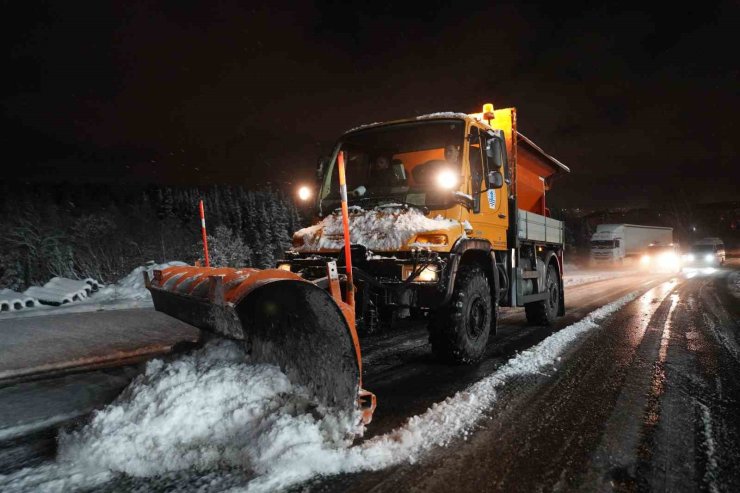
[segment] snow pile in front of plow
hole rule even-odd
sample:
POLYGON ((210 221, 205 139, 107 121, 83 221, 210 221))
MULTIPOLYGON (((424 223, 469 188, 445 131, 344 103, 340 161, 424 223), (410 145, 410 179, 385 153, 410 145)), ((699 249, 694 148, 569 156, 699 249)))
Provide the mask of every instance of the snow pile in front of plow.
POLYGON ((61 434, 57 462, 0 477, 0 491, 65 491, 86 490, 116 479, 123 474, 138 478, 151 478, 178 471, 188 471, 199 474, 221 469, 238 468, 250 471, 252 476, 270 473, 276 467, 297 468, 301 477, 310 477, 313 466, 305 458, 347 448, 350 444, 347 440, 363 432, 355 412, 330 413, 315 406, 304 389, 296 386, 275 366, 249 363, 240 343, 219 339, 203 348, 171 362, 156 360, 149 362, 145 371, 111 404, 95 414, 87 424, 78 430, 61 434))
MULTIPOLYGON (((421 211, 413 208, 387 208, 368 210, 352 208, 349 215, 350 235, 352 244, 361 244, 373 251, 395 251, 408 243, 416 234, 455 227, 461 228, 459 222, 438 216, 434 219, 426 217, 421 211)), ((315 225, 297 231, 294 235, 294 250, 310 252, 326 249, 333 250, 341 249, 344 245, 342 215, 336 213, 326 217, 315 225)))
POLYGON ((229 478, 235 468, 245 473, 237 491, 274 491, 290 487, 317 476, 382 469, 396 464, 416 462, 432 449, 448 445, 471 432, 477 422, 494 408, 500 390, 514 378, 554 371, 562 354, 587 332, 597 328, 602 320, 636 298, 630 294, 593 312, 511 359, 493 373, 453 396, 432 406, 423 414, 409 418, 405 424, 386 434, 352 445, 348 438, 363 431, 356 426, 358 415, 340 414, 314 408, 304 390, 291 384, 275 366, 248 363, 240 346, 233 342, 219 341, 172 362, 153 361, 117 400, 100 412, 82 429, 61 436, 58 462, 0 477, 0 491, 69 491, 94 488, 125 475, 150 478, 184 470, 194 477, 215 474, 221 478, 229 478))

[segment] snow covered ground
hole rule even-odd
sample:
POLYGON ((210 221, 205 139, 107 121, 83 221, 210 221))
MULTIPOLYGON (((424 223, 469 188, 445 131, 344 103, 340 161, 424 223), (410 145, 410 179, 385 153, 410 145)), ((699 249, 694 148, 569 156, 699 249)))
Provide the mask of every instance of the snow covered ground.
POLYGON ((732 271, 728 277, 728 282, 729 290, 735 298, 740 299, 740 271, 732 271))
POLYGON ((31 308, 33 308, 39 304, 39 300, 23 293, 21 293, 8 289, 4 288, 0 290, 0 312, 7 312, 31 308))
MULTIPOLYGON (((88 293, 83 285, 91 286, 85 281, 73 281, 79 284, 74 291, 77 295, 77 300, 58 306, 53 306, 40 304, 18 311, 9 311, 0 313, 0 319, 26 317, 30 317, 55 313, 72 313, 105 310, 148 307, 152 305, 150 292, 144 287, 143 272, 147 271, 151 274, 153 270, 162 269, 171 266, 181 266, 187 264, 177 261, 173 261, 160 264, 153 263, 138 267, 125 277, 116 283, 102 287, 95 292, 91 288, 88 293)), ((61 282, 57 281, 55 285, 60 288, 60 296, 70 290, 73 286, 67 285, 70 289, 64 290, 61 282)))
POLYGON ((637 271, 627 270, 595 270, 587 269, 577 266, 565 263, 564 268, 563 282, 565 287, 581 285, 582 284, 604 280, 635 274, 637 271))
POLYGON ((448 445, 454 439, 466 436, 477 422, 496 404, 498 392, 513 379, 526 375, 556 371, 561 355, 586 333, 599 327, 599 322, 637 297, 631 294, 594 311, 578 322, 559 331, 535 346, 515 356, 493 373, 386 434, 351 446, 350 436, 361 431, 355 424, 357 417, 321 409, 314 409, 304 389, 295 386, 274 366, 253 364, 247 361, 240 345, 227 341, 214 341, 202 349, 168 363, 158 360, 150 362, 145 370, 115 402, 99 412, 83 428, 62 434, 57 461, 42 466, 25 469, 0 477, 0 490, 7 492, 34 491, 68 491, 93 489, 123 474, 136 477, 151 477, 175 471, 192 470, 202 473, 218 470, 221 476, 232 474, 229 470, 249 471, 250 481, 243 487, 247 491, 274 491, 294 485, 315 476, 384 468, 396 464, 416 461, 433 448, 448 445))

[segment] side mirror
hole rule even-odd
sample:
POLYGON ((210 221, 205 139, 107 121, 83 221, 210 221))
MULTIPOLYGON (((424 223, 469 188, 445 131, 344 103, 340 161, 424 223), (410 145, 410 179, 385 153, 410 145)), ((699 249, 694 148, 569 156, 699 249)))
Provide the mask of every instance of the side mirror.
POLYGON ((503 147, 503 142, 501 138, 497 136, 488 139, 486 146, 486 155, 488 159, 489 165, 492 168, 500 169, 503 165, 503 152, 502 145, 503 147))
POLYGON ((488 184, 488 188, 493 189, 499 189, 503 187, 504 180, 502 174, 498 171, 490 171, 487 178, 488 184))
POLYGON ((326 166, 328 164, 329 158, 328 156, 321 156, 318 160, 316 170, 316 177, 319 182, 323 179, 326 166))

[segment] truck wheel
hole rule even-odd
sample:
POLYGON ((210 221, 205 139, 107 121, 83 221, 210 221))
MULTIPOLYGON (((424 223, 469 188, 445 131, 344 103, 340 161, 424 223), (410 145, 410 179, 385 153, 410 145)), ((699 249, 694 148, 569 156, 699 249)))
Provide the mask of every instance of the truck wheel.
POLYGON ((471 363, 480 359, 484 353, 491 329, 495 331, 494 308, 490 287, 486 276, 482 269, 476 265, 464 265, 458 270, 451 302, 430 316, 429 330, 432 349, 436 356, 442 360, 457 363, 471 363))
POLYGON ((531 325, 552 325, 555 321, 557 314, 561 295, 556 268, 552 264, 548 266, 545 282, 545 291, 548 295, 546 299, 541 301, 525 304, 525 310, 527 322, 531 325))

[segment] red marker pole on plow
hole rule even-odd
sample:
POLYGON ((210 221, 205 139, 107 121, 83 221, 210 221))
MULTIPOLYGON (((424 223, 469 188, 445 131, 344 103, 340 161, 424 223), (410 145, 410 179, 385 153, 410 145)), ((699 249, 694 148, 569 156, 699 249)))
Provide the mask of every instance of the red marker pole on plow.
POLYGON ((205 266, 210 268, 210 264, 208 246, 206 229, 205 220, 204 207, 203 200, 199 200, 199 209, 201 222, 202 236, 205 260, 205 266))
POLYGON ((350 242, 350 237, 348 211, 347 189, 345 171, 344 152, 340 151, 337 157, 340 190, 344 240, 345 257, 347 281, 346 296, 347 300, 347 304, 354 308, 355 304, 350 242))

